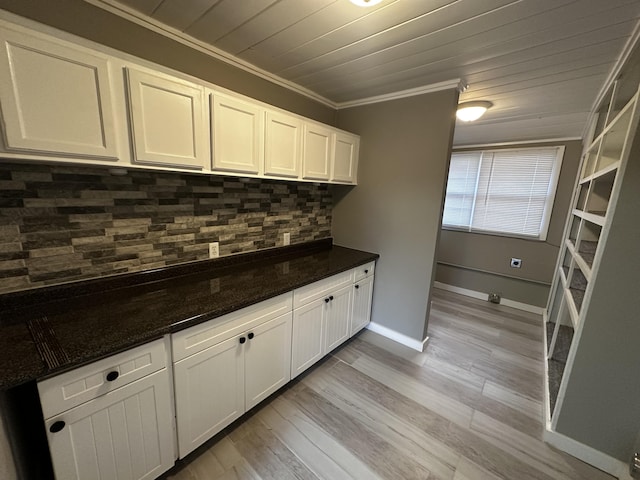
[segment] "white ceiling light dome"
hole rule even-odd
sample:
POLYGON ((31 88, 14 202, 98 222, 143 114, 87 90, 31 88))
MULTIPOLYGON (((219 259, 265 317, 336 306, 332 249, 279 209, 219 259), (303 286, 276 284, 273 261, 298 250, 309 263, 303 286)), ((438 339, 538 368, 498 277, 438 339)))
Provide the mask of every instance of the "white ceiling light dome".
POLYGON ((471 101, 469 102, 464 102, 459 104, 456 114, 459 119, 465 122, 469 122, 474 121, 480 118, 493 104, 488 101, 471 101))
POLYGON ((380 3, 383 0, 350 0, 354 5, 362 7, 370 7, 380 3))

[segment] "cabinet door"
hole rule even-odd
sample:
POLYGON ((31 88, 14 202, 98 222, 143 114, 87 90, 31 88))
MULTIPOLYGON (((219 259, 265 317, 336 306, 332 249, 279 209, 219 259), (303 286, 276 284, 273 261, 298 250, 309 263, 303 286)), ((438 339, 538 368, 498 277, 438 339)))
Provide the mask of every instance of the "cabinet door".
POLYGON ((372 275, 361 280, 354 284, 353 297, 352 322, 351 321, 350 335, 352 336, 363 328, 369 323, 371 311, 374 278, 372 275))
POLYGON ((3 28, 0 32, 0 92, 6 149, 12 151, 40 152, 46 154, 116 159, 118 155, 116 141, 114 115, 110 88, 108 60, 104 57, 54 41, 46 41, 3 28))
POLYGON ((46 422, 47 433, 56 479, 95 479, 99 478, 138 479, 154 479, 174 465, 172 412, 168 370, 164 369, 49 419, 46 422))
POLYGON ((315 180, 328 180, 330 170, 332 147, 332 130, 328 128, 318 125, 309 123, 305 123, 303 130, 303 178, 315 180))
POLYGON ((352 286, 347 286, 330 295, 330 301, 327 305, 324 354, 327 354, 350 337, 350 332, 352 305, 352 286))
POLYGON ((157 73, 150 73, 127 68, 128 85, 133 146, 133 162, 140 163, 173 166, 194 169, 202 169, 208 162, 208 147, 203 88, 189 82, 157 73))
POLYGON ((260 173, 260 165, 262 161, 264 134, 264 111, 260 106, 232 97, 221 94, 215 93, 211 95, 213 154, 212 169, 219 170, 255 174, 260 173))
POLYGON ((237 337, 233 337, 174 364, 174 375, 179 456, 183 458, 244 413, 244 350, 237 337))
POLYGON ((293 311, 291 377, 292 379, 304 371, 323 357, 324 353, 323 349, 324 343, 324 320, 326 308, 324 299, 320 299, 305 305, 293 311))
POLYGON ((302 148, 302 121, 293 116, 275 112, 266 111, 265 159, 265 166, 264 171, 265 175, 269 175, 283 177, 298 177, 300 173, 300 164, 302 148))
POLYGON ((333 181, 349 183, 356 183, 357 179, 357 165, 359 149, 359 137, 355 135, 351 135, 341 132, 336 132, 334 142, 334 152, 332 166, 332 172, 330 180, 333 181))
POLYGON ((291 347, 292 313, 290 312, 260 325, 246 333, 248 339, 245 345, 245 408, 249 410, 289 381, 291 373, 291 347))

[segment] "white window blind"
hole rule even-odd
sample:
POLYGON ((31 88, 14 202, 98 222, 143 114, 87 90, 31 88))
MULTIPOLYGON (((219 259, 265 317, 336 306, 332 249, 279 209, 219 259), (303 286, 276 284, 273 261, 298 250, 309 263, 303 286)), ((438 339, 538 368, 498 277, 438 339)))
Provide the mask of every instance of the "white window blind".
POLYGON ((452 154, 444 209, 443 226, 471 231, 545 239, 564 147, 545 147, 510 150, 502 150, 459 152, 452 154))

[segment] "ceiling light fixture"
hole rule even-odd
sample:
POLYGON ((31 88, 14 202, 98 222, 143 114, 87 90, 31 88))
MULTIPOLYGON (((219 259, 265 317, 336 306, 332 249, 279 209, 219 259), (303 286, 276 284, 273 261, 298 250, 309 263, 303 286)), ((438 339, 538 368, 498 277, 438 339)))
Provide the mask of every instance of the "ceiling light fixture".
POLYGON ((370 7, 375 5, 381 2, 383 0, 350 0, 354 5, 362 7, 370 7))
POLYGON ((456 114, 459 119, 465 122, 475 121, 481 117, 493 104, 488 101, 470 101, 470 102, 459 103, 456 114))

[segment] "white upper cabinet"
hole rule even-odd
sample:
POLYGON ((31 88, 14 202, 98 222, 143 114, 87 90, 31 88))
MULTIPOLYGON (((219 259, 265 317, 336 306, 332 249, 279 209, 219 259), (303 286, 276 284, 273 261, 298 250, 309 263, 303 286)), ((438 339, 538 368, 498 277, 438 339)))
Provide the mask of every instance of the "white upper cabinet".
POLYGON ((113 108, 109 80, 109 62, 106 56, 80 48, 76 48, 54 39, 47 40, 2 28, 0 32, 1 49, 0 56, 0 100, 2 110, 5 147, 7 151, 24 152, 34 152, 53 155, 97 158, 105 160, 114 160, 118 158, 113 108))
POLYGON ((127 68, 127 75, 133 148, 133 162, 194 169, 203 169, 208 163, 209 156, 206 120, 206 112, 203 87, 170 76, 127 68))
POLYGON ((81 39, 70 41, 4 20, 0 14, 0 150, 5 157, 31 161, 56 161, 78 164, 132 166, 225 175, 265 177, 316 182, 355 184, 357 176, 359 137, 164 67, 140 59, 124 58, 117 52, 81 39))
POLYGON ((332 136, 333 132, 331 128, 312 123, 305 123, 303 131, 303 179, 316 180, 329 180, 330 169, 332 153, 332 136))
POLYGON ((336 132, 334 142, 334 151, 331 174, 330 180, 336 182, 353 183, 357 183, 357 166, 359 150, 359 136, 341 132, 336 132))
POLYGON ((272 176, 296 178, 300 176, 300 170, 302 151, 302 120, 294 116, 267 110, 266 115, 265 159, 264 174, 272 176))
POLYGON ((254 174, 259 174, 263 156, 264 134, 264 109, 259 104, 245 101, 238 98, 216 92, 211 95, 213 161, 211 169, 232 172, 254 174))

